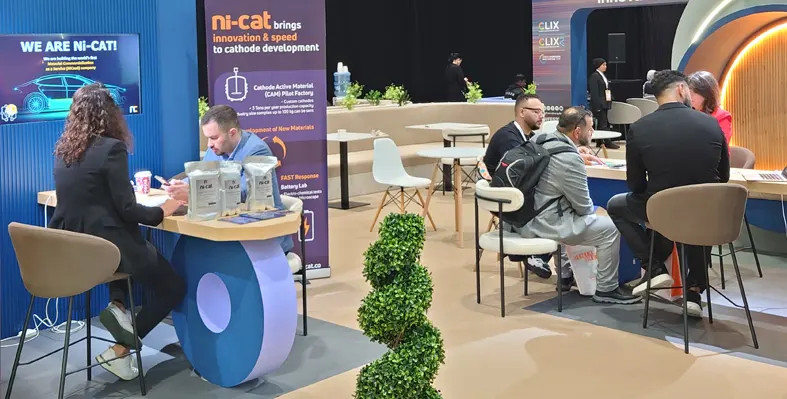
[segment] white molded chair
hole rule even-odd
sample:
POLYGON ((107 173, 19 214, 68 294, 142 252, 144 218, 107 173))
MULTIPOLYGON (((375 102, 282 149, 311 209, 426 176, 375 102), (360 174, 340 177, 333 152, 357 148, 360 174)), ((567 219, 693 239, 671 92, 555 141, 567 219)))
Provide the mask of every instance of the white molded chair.
POLYGON ((657 102, 653 100, 641 98, 630 98, 625 101, 629 104, 636 106, 641 112, 641 116, 643 117, 652 113, 656 111, 659 106, 657 102))
MULTIPOLYGON (((383 207, 395 202, 401 213, 406 213, 407 205, 414 202, 423 208, 425 203, 419 189, 431 186, 431 179, 411 176, 407 173, 403 165, 399 151, 395 143, 389 138, 379 138, 374 141, 373 164, 373 176, 376 182, 388 186, 385 192, 370 229, 373 232, 383 207), (397 195, 391 193, 391 189, 398 189, 400 201, 397 201, 397 195), (413 193, 406 192, 407 189, 414 189, 413 193)), ((434 222, 430 213, 427 208, 427 216, 434 230, 436 230, 434 222)))
MULTIPOLYGON (((481 302, 480 291, 480 253, 482 249, 500 254, 499 260, 500 274, 501 316, 505 316, 504 255, 518 255, 523 256, 555 253, 555 259, 560 259, 560 243, 549 239, 533 238, 523 238, 518 234, 506 231, 500 225, 497 230, 480 235, 479 230, 479 208, 498 214, 498 220, 502 220, 502 213, 516 211, 524 205, 524 196, 521 191, 515 188, 504 188, 490 187, 488 181, 482 180, 476 183, 475 192, 475 226, 476 248, 476 276, 477 304, 481 302)), ((558 283, 558 311, 562 313, 562 285, 558 283)), ((562 266, 560 261, 556 261, 558 277, 562 275, 562 266)), ((525 282, 524 291, 527 296, 528 278, 528 273, 524 272, 525 282)))
POLYGON ((612 106, 608 113, 608 123, 615 125, 628 125, 633 123, 642 117, 642 113, 639 108, 633 105, 621 102, 613 101, 612 106))
MULTIPOLYGON (((293 280, 301 282, 303 292, 302 296, 303 306, 303 335, 307 336, 307 283, 306 271, 303 265, 304 263, 300 257, 293 252, 289 252, 286 256, 290 269, 293 274, 293 280)), ((301 238, 305 236, 304 227, 303 201, 297 198, 285 195, 281 195, 282 202, 286 209, 301 215, 301 220, 298 237, 300 243, 302 256, 305 258, 305 241, 301 238)))
POLYGON ((559 120, 550 120, 542 123, 542 125, 538 132, 545 133, 552 133, 556 131, 557 131, 558 121, 559 120))

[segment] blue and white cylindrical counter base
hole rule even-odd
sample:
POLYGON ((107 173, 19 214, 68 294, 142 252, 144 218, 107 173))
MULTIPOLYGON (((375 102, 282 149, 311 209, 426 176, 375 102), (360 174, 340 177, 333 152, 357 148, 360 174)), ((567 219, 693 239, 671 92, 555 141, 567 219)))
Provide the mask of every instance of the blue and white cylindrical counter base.
POLYGON ((293 346, 297 323, 297 299, 291 272, 285 256, 277 240, 230 242, 217 242, 181 235, 172 256, 172 264, 185 279, 187 286, 187 295, 182 303, 173 313, 173 320, 178 338, 186 356, 196 371, 209 382, 224 387, 232 387, 261 377, 279 368, 287 358, 293 346))

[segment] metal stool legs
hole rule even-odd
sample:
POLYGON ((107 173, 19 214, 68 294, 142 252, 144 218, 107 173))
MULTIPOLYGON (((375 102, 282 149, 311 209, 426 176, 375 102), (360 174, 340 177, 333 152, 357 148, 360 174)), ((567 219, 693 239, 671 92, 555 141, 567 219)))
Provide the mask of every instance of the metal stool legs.
MULTIPOLYGON (((758 255, 755 242, 753 237, 747 215, 744 212, 744 222, 751 247, 752 253, 754 257, 759 277, 763 279, 763 274, 760 261, 758 255)), ((726 285, 724 273, 723 259, 725 255, 723 252, 723 246, 718 246, 719 254, 720 266, 721 285, 722 289, 726 289, 726 285)), ((730 248, 731 253, 736 251, 732 245, 730 248)))
POLYGON ((683 320, 684 324, 684 353, 689 354, 689 341, 688 318, 687 303, 688 305, 687 295, 687 258, 684 244, 680 244, 681 246, 680 263, 682 295, 683 320))
MULTIPOLYGON (((144 378, 144 374, 142 365, 141 354, 142 347, 140 345, 139 339, 137 338, 136 347, 131 349, 136 349, 136 357, 138 370, 139 374, 138 377, 142 396, 146 396, 146 388, 144 378)), ((138 337, 139 337, 137 327, 135 303, 133 296, 133 290, 131 280, 130 276, 127 280, 129 301, 131 306, 130 310, 131 312, 132 325, 134 337, 138 337)))
POLYGON ((760 279, 763 277, 761 266, 755 244, 754 239, 752 235, 750 226, 747 215, 744 212, 744 220, 748 236, 750 241, 753 254, 757 268, 760 279))
POLYGON ((558 299, 558 312, 562 312, 563 304, 563 293, 561 280, 562 276, 562 272, 561 245, 558 245, 554 257, 556 266, 557 274, 558 299))
MULTIPOLYGON (((686 253, 684 244, 680 244, 681 248, 680 259, 680 266, 682 282, 683 299, 682 303, 684 328, 684 352, 689 354, 689 342, 687 300, 686 301, 687 285, 686 281, 688 265, 686 253)), ((733 243, 729 243, 730 255, 732 256, 733 264, 741 295, 746 316, 755 349, 759 349, 759 345, 754 327, 751 313, 742 280, 733 243)), ((650 294, 651 292, 650 281, 652 270, 652 260, 653 254, 655 233, 651 236, 650 259, 648 263, 646 275, 647 279, 647 286, 644 299, 645 305, 645 312, 643 320, 643 328, 647 328, 650 294)), ((715 288, 710 285, 709 277, 706 272, 706 281, 707 287, 706 297, 709 322, 713 323, 712 303, 711 301, 710 290, 715 288)), ((707 272, 710 265, 703 249, 703 258, 707 272)), ((716 289, 719 294, 724 295, 716 289)))
MULTIPOLYGON (((20 337, 10 377, 8 381, 7 391, 4 399, 10 399, 12 390, 20 360, 22 349, 25 342, 26 336, 26 329, 25 332, 20 335, 20 337)), ((31 296, 23 328, 27 329, 33 310, 33 306, 35 297, 31 296)))
POLYGON ((758 341, 756 335, 750 310, 747 298, 745 292, 738 264, 733 245, 732 243, 728 243, 730 248, 733 261, 733 265, 735 270, 740 291, 741 296, 743 301, 746 315, 753 341, 755 349, 759 349, 758 341))
POLYGON ((652 262, 653 254, 654 250, 655 236, 655 231, 651 231, 650 254, 645 276, 646 278, 646 289, 644 297, 644 304, 645 310, 643 320, 643 328, 647 328, 648 317, 649 311, 649 303, 651 288, 652 262))

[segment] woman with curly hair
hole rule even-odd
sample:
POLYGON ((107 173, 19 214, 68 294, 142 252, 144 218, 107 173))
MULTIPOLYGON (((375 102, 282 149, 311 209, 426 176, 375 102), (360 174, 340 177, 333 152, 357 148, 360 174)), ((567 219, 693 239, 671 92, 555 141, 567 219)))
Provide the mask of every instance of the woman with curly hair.
POLYGON ((710 72, 704 71, 697 71, 688 76, 688 81, 691 92, 692 107, 696 110, 710 115, 716 118, 723 132, 728 145, 732 135, 732 115, 727 111, 721 108, 720 99, 720 90, 718 82, 710 72))
POLYGON ((104 368, 121 379, 130 380, 138 377, 139 371, 128 354, 131 347, 136 348, 143 338, 177 306, 185 295, 185 283, 163 256, 141 236, 139 224, 155 226, 161 223, 164 217, 172 215, 181 204, 171 198, 159 207, 148 207, 138 204, 129 177, 127 148, 131 145, 131 136, 121 111, 103 85, 97 83, 82 87, 74 95, 64 130, 56 146, 54 176, 58 203, 49 227, 97 236, 114 243, 120 249, 121 259, 117 272, 129 274, 152 294, 152 300, 136 315, 138 337, 134 336, 131 321, 125 310, 126 298, 126 282, 117 281, 110 284, 110 304, 100 313, 100 320, 119 344, 112 346, 96 358, 104 368))

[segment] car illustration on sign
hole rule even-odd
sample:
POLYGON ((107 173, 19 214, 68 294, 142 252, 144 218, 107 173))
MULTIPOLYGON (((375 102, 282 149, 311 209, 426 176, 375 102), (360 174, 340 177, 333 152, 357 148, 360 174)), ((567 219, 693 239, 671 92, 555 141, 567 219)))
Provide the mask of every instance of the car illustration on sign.
MULTIPOLYGON (((13 91, 23 96, 21 109, 35 114, 43 112, 68 110, 70 106, 72 97, 77 90, 84 86, 95 83, 94 80, 75 74, 52 74, 42 76, 14 87, 13 91)), ((105 88, 109 90, 110 94, 118 105, 122 105, 125 101, 123 94, 127 89, 109 84, 104 84, 105 88)))

